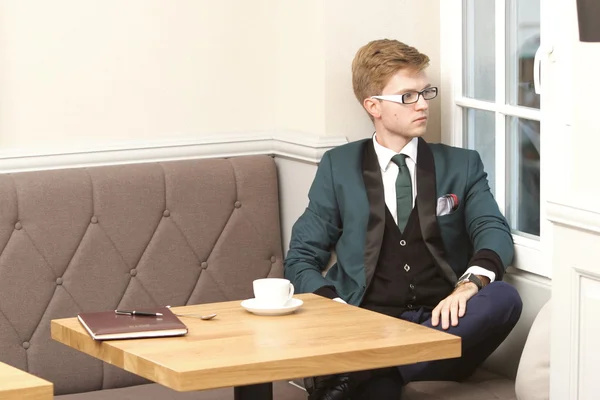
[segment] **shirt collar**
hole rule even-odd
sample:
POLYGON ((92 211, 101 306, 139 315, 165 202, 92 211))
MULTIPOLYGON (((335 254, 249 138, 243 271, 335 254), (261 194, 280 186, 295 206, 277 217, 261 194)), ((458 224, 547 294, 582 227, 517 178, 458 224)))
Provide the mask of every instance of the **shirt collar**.
POLYGON ((373 136, 374 149, 376 153, 381 170, 386 171, 391 161, 391 158, 397 154, 405 154, 409 158, 416 164, 417 160, 418 146, 418 138, 416 137, 407 143, 400 153, 396 153, 392 150, 383 146, 376 141, 376 132, 373 136))

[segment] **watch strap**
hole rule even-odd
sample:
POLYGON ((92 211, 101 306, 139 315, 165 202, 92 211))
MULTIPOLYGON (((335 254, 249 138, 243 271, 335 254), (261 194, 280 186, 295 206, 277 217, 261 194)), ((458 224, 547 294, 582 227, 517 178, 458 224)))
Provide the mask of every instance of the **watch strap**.
POLYGON ((475 274, 469 272, 462 275, 455 286, 456 287, 460 286, 462 284, 467 282, 471 282, 475 284, 480 291, 483 287, 483 284, 480 278, 475 275, 475 274))

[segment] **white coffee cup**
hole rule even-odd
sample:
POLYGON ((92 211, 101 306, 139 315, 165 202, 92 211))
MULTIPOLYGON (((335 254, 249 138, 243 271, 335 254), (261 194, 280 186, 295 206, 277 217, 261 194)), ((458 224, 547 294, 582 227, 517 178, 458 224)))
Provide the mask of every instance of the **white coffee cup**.
POLYGON ((261 279, 253 280, 253 289, 256 301, 265 306, 278 307, 284 306, 292 297, 294 293, 294 287, 290 280, 278 278, 265 278, 261 279))

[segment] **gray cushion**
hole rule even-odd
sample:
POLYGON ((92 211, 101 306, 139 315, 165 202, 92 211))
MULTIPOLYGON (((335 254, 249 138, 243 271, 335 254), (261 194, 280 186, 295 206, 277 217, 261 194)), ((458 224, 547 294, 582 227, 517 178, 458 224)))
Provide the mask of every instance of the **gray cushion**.
POLYGON ((488 371, 479 368, 474 375, 464 382, 431 381, 417 382, 413 382, 405 387, 402 400, 516 400, 514 381, 510 380, 488 371))
MULTIPOLYGON (((233 388, 226 388, 213 390, 192 392, 176 392, 163 386, 156 384, 147 384, 138 386, 115 389, 107 389, 98 391, 60 396, 55 397, 55 400, 151 400, 233 400, 233 388)), ((307 396, 305 391, 292 385, 286 381, 280 381, 274 383, 273 391, 274 399, 279 400, 306 400, 307 396)))

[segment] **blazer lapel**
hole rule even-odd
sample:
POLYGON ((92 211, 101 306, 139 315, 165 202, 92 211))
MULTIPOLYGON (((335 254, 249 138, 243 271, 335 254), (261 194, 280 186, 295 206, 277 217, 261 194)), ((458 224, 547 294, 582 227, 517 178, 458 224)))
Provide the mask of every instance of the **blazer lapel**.
POLYGON ((417 196, 416 201, 418 205, 418 211, 423 239, 427 247, 448 281, 453 284, 457 283, 457 278, 456 274, 445 259, 445 251, 441 236, 436 214, 437 198, 435 166, 433 154, 430 148, 424 140, 419 137, 416 175, 417 177, 417 196))
POLYGON ((372 140, 366 142, 364 150, 362 167, 363 171, 363 178, 369 203, 369 217, 365 238, 364 259, 366 284, 368 288, 373 276, 378 260, 382 244, 385 225, 385 203, 383 185, 379 164, 372 140))

